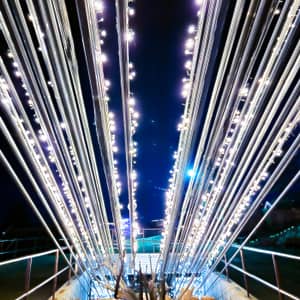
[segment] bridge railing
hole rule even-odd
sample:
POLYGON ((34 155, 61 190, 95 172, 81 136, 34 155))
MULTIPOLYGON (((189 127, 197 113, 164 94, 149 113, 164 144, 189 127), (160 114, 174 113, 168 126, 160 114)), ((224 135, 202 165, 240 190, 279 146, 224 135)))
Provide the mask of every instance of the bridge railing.
MULTIPOLYGON (((237 271, 238 273, 242 275, 242 281, 247 293, 247 296, 250 297, 250 291, 255 295, 255 291, 250 288, 251 285, 249 283, 250 279, 257 283, 274 291, 277 292, 278 298, 279 300, 283 300, 286 296, 290 299, 300 300, 300 295, 297 296, 283 288, 282 281, 283 277, 288 275, 280 271, 278 260, 279 258, 288 260, 293 261, 295 269, 298 262, 300 264, 300 256, 298 256, 280 252, 244 246, 243 248, 239 245, 234 244, 231 246, 231 250, 235 250, 235 252, 228 260, 228 252, 222 260, 222 270, 219 272, 226 275, 227 279, 232 278, 230 273, 232 272, 230 269, 237 271), (253 255, 253 253, 261 255, 266 255, 270 257, 272 262, 272 274, 275 280, 275 284, 255 274, 250 269, 254 270, 259 269, 258 265, 247 266, 245 257, 247 253, 253 255)), ((205 290, 207 291, 211 289, 217 281, 216 280, 205 290)), ((297 278, 292 278, 289 280, 298 280, 300 284, 300 277, 297 278)), ((264 261, 268 261, 265 258, 264 261)))
POLYGON ((25 254, 29 252, 34 252, 49 249, 51 243, 49 239, 50 238, 42 237, 29 237, 27 238, 22 238, 4 239, 0 239, 0 261, 6 259, 10 258, 12 256, 16 256, 20 254, 21 253, 25 254))
MULTIPOLYGON (((57 289, 58 276, 63 273, 68 271, 68 281, 70 280, 72 275, 72 271, 69 265, 59 270, 59 263, 60 253, 59 249, 55 249, 51 250, 38 253, 15 258, 0 262, 0 267, 26 261, 26 267, 24 279, 24 293, 16 298, 16 300, 27 299, 29 295, 33 294, 36 291, 40 289, 52 281, 52 299, 55 299, 55 293, 57 289), (53 268, 53 275, 49 277, 37 285, 31 288, 30 283, 31 285, 31 274, 33 259, 38 258, 49 256, 50 254, 55 256, 53 268)), ((72 255, 70 255, 69 262, 72 266, 72 255)), ((62 247, 61 250, 67 250, 67 247, 62 247)), ((76 270, 76 264, 75 267, 76 270)))
MULTIPOLYGON (((286 269, 280 268, 279 259, 286 259, 295 262, 299 262, 298 270, 299 269, 298 283, 299 288, 300 286, 300 256, 268 250, 244 246, 233 244, 222 260, 219 266, 222 270, 221 272, 229 278, 244 286, 248 297, 251 291, 254 295, 258 293, 253 287, 252 281, 256 281, 256 286, 266 287, 274 291, 273 292, 278 295, 278 299, 283 300, 285 296, 291 299, 300 299, 300 295, 287 291, 291 287, 291 283, 286 289, 283 283, 285 278, 292 275, 288 274, 286 269), (249 265, 250 260, 248 256, 252 254, 256 253, 256 258, 258 258, 259 264, 263 264, 264 266, 253 265, 249 265), (239 274, 239 277, 234 277, 233 270, 239 274), (264 255, 269 256, 269 260, 262 256, 264 255), (235 252, 234 257, 229 255, 235 252), (263 274, 260 274, 262 269, 264 269, 263 274)), ((138 253, 157 253, 160 249, 160 238, 152 239, 153 235, 158 236, 161 234, 161 229, 145 228, 146 229, 141 229, 138 244, 138 253)))

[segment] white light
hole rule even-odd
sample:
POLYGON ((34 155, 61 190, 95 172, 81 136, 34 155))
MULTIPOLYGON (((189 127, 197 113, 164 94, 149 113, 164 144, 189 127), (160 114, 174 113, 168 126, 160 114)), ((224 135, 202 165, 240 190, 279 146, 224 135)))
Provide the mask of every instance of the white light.
POLYGON ((21 73, 19 71, 15 71, 14 73, 16 77, 21 77, 21 73))
POLYGON ((102 63, 106 63, 108 60, 107 55, 104 53, 102 53, 101 56, 101 61, 102 63))
POLYGON ((101 13, 103 13, 104 9, 104 5, 102 1, 98 0, 96 0, 94 4, 95 10, 101 13))
POLYGON ((129 98, 128 102, 130 106, 134 106, 135 104, 135 100, 132 96, 131 98, 129 98))
POLYGON ((8 51, 7 55, 9 58, 13 58, 13 55, 11 51, 8 51))
POLYGON ((8 105, 10 102, 11 101, 7 98, 3 98, 5 97, 1 98, 1 102, 6 105, 8 105))
POLYGON ((195 33, 196 29, 194 25, 190 25, 188 28, 188 33, 191 34, 195 33))
POLYGON ((126 34, 125 32, 125 41, 128 41, 129 43, 133 41, 134 39, 134 33, 130 28, 126 34))
POLYGON ((131 174, 131 179, 133 180, 137 179, 137 174, 134 170, 131 174))
POLYGON ((188 38, 185 44, 186 49, 188 50, 192 50, 194 46, 194 39, 193 38, 189 38, 189 40, 188 38))
POLYGON ((248 95, 249 91, 250 90, 246 87, 244 87, 240 89, 239 95, 242 97, 246 97, 248 95))
POLYGON ((112 150, 114 153, 118 152, 118 148, 119 147, 115 146, 113 148, 112 146, 112 150))
POLYGON ((128 9, 129 16, 134 16, 135 14, 135 10, 133 8, 129 8, 129 11, 128 9))
POLYGON ((186 69, 190 70, 192 67, 192 62, 193 61, 190 60, 186 61, 185 66, 186 69))
POLYGON ((280 10, 278 9, 277 8, 274 12, 274 15, 276 15, 280 14, 280 10))
POLYGON ((39 136, 39 138, 42 142, 46 142, 47 141, 47 137, 43 134, 39 136))

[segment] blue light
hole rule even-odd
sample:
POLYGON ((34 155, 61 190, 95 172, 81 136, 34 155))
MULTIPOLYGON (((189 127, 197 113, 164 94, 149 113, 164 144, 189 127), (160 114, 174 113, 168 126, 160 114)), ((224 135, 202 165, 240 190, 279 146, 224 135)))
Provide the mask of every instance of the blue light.
POLYGON ((188 176, 190 177, 194 177, 195 175, 195 173, 193 169, 189 169, 187 173, 188 176))

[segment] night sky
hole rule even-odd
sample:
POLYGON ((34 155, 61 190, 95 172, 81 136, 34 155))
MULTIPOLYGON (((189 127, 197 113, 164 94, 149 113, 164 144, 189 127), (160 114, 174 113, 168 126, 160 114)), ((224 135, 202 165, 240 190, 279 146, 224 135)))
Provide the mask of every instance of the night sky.
MULTIPOLYGON (((136 15, 133 21, 133 27, 135 31, 135 41, 131 47, 130 56, 135 65, 137 76, 132 86, 141 117, 135 140, 139 143, 136 169, 138 173, 139 183, 137 195, 139 222, 145 226, 149 224, 150 220, 163 218, 165 188, 168 184, 169 172, 173 163, 172 155, 177 147, 179 133, 176 128, 184 108, 182 98, 180 94, 181 80, 185 72, 183 67, 184 59, 184 42, 188 25, 196 19, 195 8, 192 1, 176 0, 144 0, 136 1, 136 15)), ((110 7, 106 7, 107 16, 104 22, 108 35, 105 41, 104 50, 107 54, 109 61, 105 66, 105 77, 111 81, 112 88, 109 92, 111 99, 109 104, 116 117, 118 130, 117 140, 120 150, 117 158, 120 162, 120 172, 124 189, 120 200, 126 205, 127 201, 127 194, 125 188, 125 169, 123 137, 121 129, 122 123, 119 72, 119 64, 117 56, 117 37, 115 25, 115 12, 114 1, 110 1, 110 7)), ((18 227, 27 226, 38 223, 36 219, 1 166, 1 198, 2 208, 0 212, 0 228, 7 228, 11 225, 18 227)), ((71 0, 68 8, 74 33, 74 40, 81 72, 82 86, 95 145, 97 147, 95 133, 93 111, 89 93, 87 73, 84 65, 79 62, 84 61, 81 42, 76 22, 76 11, 71 0)), ((291 196, 296 201, 299 187, 298 183, 291 196)), ((292 167, 297 169, 300 165, 299 157, 292 167)), ((100 156, 96 149, 96 157, 100 156)), ((125 217, 126 212, 122 210, 125 217)))

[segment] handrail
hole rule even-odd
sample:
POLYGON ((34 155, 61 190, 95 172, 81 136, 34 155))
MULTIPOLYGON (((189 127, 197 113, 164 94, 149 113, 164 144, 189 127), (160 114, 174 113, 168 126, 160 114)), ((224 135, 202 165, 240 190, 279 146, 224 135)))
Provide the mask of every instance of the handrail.
MULTIPOLYGON (((300 260, 300 256, 292 255, 285 253, 278 252, 270 250, 261 249, 245 246, 244 245, 243 249, 248 251, 252 251, 253 252, 266 254, 275 255, 279 257, 282 257, 296 260, 300 260)), ((237 248, 239 248, 239 245, 235 244, 232 244, 232 247, 237 248)))
POLYGON ((69 269, 69 266, 67 266, 59 271, 55 274, 45 280, 41 283, 36 286, 23 294, 14 300, 18 300, 23 299, 23 298, 28 296, 46 284, 52 280, 57 277, 64 272, 69 269))
MULTIPOLYGON (((46 251, 20 257, 0 262, 0 267, 2 266, 11 264, 22 261, 27 261, 25 276, 25 286, 24 293, 16 298, 16 300, 23 299, 27 299, 27 295, 28 296, 49 282, 53 280, 53 286, 52 299, 55 299, 55 295, 57 287, 57 277, 65 271, 69 270, 68 277, 68 281, 70 280, 72 275, 73 270, 75 277, 77 274, 77 268, 73 269, 73 261, 72 263, 73 257, 71 252, 70 257, 68 261, 68 266, 67 266, 60 270, 58 270, 59 262, 59 257, 60 251, 70 249, 66 246, 59 249, 53 249, 46 251), (32 264, 33 258, 35 258, 49 255, 51 254, 55 254, 54 269, 54 274, 40 283, 34 287, 30 289, 31 271, 32 264)), ((83 285, 84 289, 87 288, 83 285)), ((79 281, 82 285, 81 280, 79 281)))
POLYGON ((5 240, 1 240, 0 238, 0 243, 14 242, 23 241, 32 241, 38 239, 36 238, 23 238, 17 239, 19 238, 16 238, 12 239, 9 240, 7 239, 5 240))
POLYGON ((4 239, 0 239, 0 243, 8 242, 23 241, 41 240, 47 240, 51 241, 47 238, 39 237, 30 237, 26 238, 20 238, 4 239))
MULTIPOLYGON (((244 283, 248 297, 250 293, 248 284, 247 277, 251 278, 267 287, 268 287, 278 292, 278 296, 279 300, 283 299, 283 295, 295 300, 300 300, 300 298, 282 289, 280 285, 280 280, 279 269, 277 264, 276 257, 280 257, 300 261, 300 256, 292 255, 275 251, 244 246, 238 245, 239 244, 234 244, 230 247, 239 249, 240 256, 242 268, 232 263, 232 258, 228 261, 225 253, 224 258, 221 261, 224 265, 217 278, 225 271, 226 273, 226 277, 229 278, 229 274, 228 267, 230 267, 243 274, 244 283), (244 255, 244 251, 250 251, 256 253, 266 254, 272 257, 273 264, 273 268, 276 281, 276 285, 273 284, 253 274, 246 270, 246 267, 244 255)), ((207 289, 207 291, 213 287, 217 281, 216 278, 210 285, 207 289)))
POLYGON ((292 299, 297 300, 299 300, 300 298, 290 293, 289 293, 282 289, 257 276, 236 266, 231 263, 230 262, 229 266, 238 271, 259 282, 266 286, 267 286, 276 291, 287 296, 292 299))
POLYGON ((5 259, 6 259, 7 255, 14 255, 14 257, 22 255, 21 253, 28 253, 32 251, 32 250, 37 251, 42 251, 48 249, 50 245, 49 241, 50 242, 49 238, 43 237, 29 237, 27 238, 20 238, 4 239, 0 239, 0 261, 5 259))
MULTIPOLYGON (((51 254, 56 252, 57 250, 58 249, 55 249, 51 250, 35 254, 28 255, 21 257, 8 260, 1 262, 0 261, 0 266, 1 266, 17 262, 24 260, 30 259, 42 256, 51 254)), ((62 251, 63 250, 67 249, 67 247, 62 247, 62 251)))
MULTIPOLYGON (((221 274, 225 269, 227 278, 229 277, 228 268, 231 268, 243 274, 244 282, 245 287, 249 296, 249 288, 247 278, 251 278, 261 284, 272 289, 273 290, 278 292, 279 299, 282 299, 283 295, 295 300, 300 300, 299 297, 292 294, 285 290, 284 291, 280 285, 280 282, 278 266, 276 261, 276 257, 280 257, 288 259, 300 261, 300 256, 264 249, 262 249, 234 244, 230 247, 234 248, 239 249, 242 267, 233 264, 232 260, 228 261, 225 254, 224 258, 220 261, 225 265, 222 269, 221 274), (272 257, 275 277, 276 279, 276 284, 271 283, 256 275, 246 270, 246 267, 244 255, 244 251, 251 251, 251 252, 269 255, 272 257)), ((39 257, 56 253, 56 256, 58 256, 58 249, 53 249, 47 251, 12 259, 2 262, 0 262, 0 266, 6 265, 17 262, 27 260, 27 265, 29 277, 25 281, 30 281, 30 273, 31 263, 33 258, 39 257)), ((29 290, 29 284, 27 290, 25 287, 25 292, 15 300, 25 299, 25 298, 52 280, 56 281, 55 280, 58 276, 70 268, 68 266, 58 271, 56 270, 52 276, 48 278, 41 283, 34 287, 29 290)), ((207 290, 211 289, 216 281, 214 281, 208 288, 207 290)), ((62 247, 62 251, 68 249, 68 247, 62 247)), ((153 240, 153 245, 160 244, 153 240)), ((143 246, 143 238, 141 238, 141 246, 143 246)), ((58 259, 55 264, 58 265, 58 259)), ((70 274, 68 277, 70 278, 70 274)))

